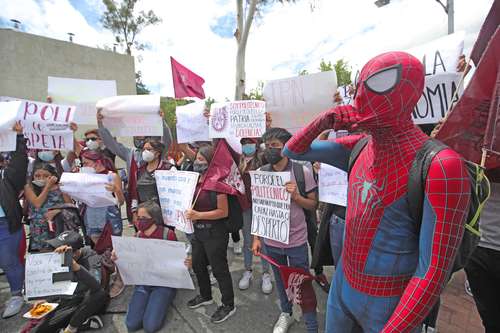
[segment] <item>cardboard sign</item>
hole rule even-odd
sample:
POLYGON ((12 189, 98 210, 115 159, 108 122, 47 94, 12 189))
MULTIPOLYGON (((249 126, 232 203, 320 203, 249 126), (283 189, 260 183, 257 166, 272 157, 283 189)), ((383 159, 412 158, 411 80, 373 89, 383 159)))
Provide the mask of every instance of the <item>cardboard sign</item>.
POLYGON ((320 168, 318 180, 319 194, 319 201, 338 205, 346 207, 347 203, 348 181, 346 172, 342 170, 327 164, 322 163, 320 168))
POLYGON ((205 101, 200 101, 181 106, 176 106, 176 117, 177 143, 191 143, 197 141, 210 141, 209 136, 209 132, 208 119, 203 114, 205 107, 205 101))
POLYGON ((48 76, 48 93, 52 98, 54 103, 70 104, 76 106, 76 112, 74 120, 77 124, 90 125, 97 126, 96 115, 96 102, 101 99, 117 95, 117 89, 115 80, 91 80, 70 78, 52 77, 48 76))
POLYGON ((155 174, 156 183, 164 220, 167 225, 173 226, 179 230, 189 234, 194 232, 193 225, 191 221, 184 216, 185 211, 191 208, 193 198, 198 180, 199 174, 194 172, 183 171, 157 170, 155 174))
POLYGON ((64 172, 61 177, 60 182, 60 188, 62 192, 67 194, 76 200, 84 203, 90 207, 107 207, 112 205, 116 205, 116 199, 112 194, 112 193, 106 190, 105 185, 113 181, 112 175, 93 174, 85 173, 70 173, 64 172))
POLYGON ((27 299, 58 295, 72 295, 76 289, 77 283, 69 281, 64 281, 54 282, 54 274, 69 272, 69 266, 63 266, 64 260, 64 254, 52 253, 30 254, 26 255, 25 272, 25 279, 26 295, 27 299))
POLYGON ((264 133, 266 129, 265 119, 266 103, 262 101, 250 100, 245 101, 239 101, 223 103, 213 103, 210 110, 209 135, 210 138, 226 138, 230 137, 241 138, 254 138, 261 137, 264 133))
POLYGON ((9 151, 16 151, 16 139, 17 133, 14 131, 12 129, 15 124, 20 106, 21 102, 17 101, 13 101, 9 102, 0 102, 0 114, 2 115, 0 118, 0 151, 4 152, 9 151))
POLYGON ((290 172, 278 172, 250 171, 251 180, 252 202, 252 208, 253 212, 252 219, 251 234, 255 235, 283 243, 287 245, 289 241, 290 225, 290 210, 291 198, 290 194, 286 191, 285 184, 290 181, 290 172))
POLYGON ((115 136, 163 136, 163 129, 162 120, 159 114, 160 108, 160 95, 131 95, 129 96, 118 96, 106 98, 98 101, 95 107, 102 109, 101 112, 103 116, 103 125, 115 136))
POLYGON ((186 256, 185 244, 182 242, 153 239, 146 239, 131 237, 118 237, 112 236, 113 247, 117 257, 116 264, 125 285, 136 285, 159 286, 194 290, 193 282, 187 268, 184 263, 186 256))
POLYGON ((264 88, 264 95, 266 102, 266 110, 272 114, 273 122, 273 127, 282 127, 294 133, 299 129, 310 123, 320 113, 329 109, 334 105, 334 95, 337 88, 337 81, 335 71, 328 71, 315 74, 300 76, 278 80, 268 81, 264 88))

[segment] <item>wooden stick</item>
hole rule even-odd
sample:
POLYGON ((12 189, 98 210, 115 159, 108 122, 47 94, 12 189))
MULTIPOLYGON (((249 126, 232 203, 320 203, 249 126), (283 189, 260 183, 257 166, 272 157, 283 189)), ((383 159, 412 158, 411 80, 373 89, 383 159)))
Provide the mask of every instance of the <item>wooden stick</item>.
POLYGON ((482 148, 482 154, 481 163, 480 165, 483 169, 485 166, 485 164, 487 156, 487 150, 486 148, 482 148))

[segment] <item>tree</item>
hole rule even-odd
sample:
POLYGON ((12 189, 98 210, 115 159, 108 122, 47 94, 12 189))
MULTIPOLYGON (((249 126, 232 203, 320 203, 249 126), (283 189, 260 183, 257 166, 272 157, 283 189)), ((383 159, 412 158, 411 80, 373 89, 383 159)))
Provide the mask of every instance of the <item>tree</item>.
POLYGON ((304 70, 299 71, 298 75, 301 76, 308 75, 309 73, 306 69, 302 69, 304 70))
POLYGON ((162 20, 151 10, 147 12, 141 11, 137 14, 134 14, 134 9, 138 0, 123 0, 119 6, 117 4, 114 0, 102 0, 104 5, 106 6, 106 10, 101 18, 104 28, 111 30, 116 35, 116 42, 126 49, 127 54, 131 55, 132 46, 137 50, 142 50, 145 48, 145 44, 137 41, 136 37, 146 26, 158 24, 162 20))
POLYGON ((333 71, 333 66, 331 62, 329 60, 328 64, 324 59, 322 59, 319 66, 319 70, 322 72, 329 71, 333 71))
POLYGON ((294 2, 297 0, 236 0, 237 6, 237 28, 234 34, 237 42, 236 72, 235 100, 241 100, 245 92, 246 81, 245 64, 246 47, 251 26, 256 13, 260 7, 273 2, 278 1, 282 3, 287 2, 294 2), (244 1, 246 1, 247 8, 246 9, 246 17, 244 17, 244 1))
POLYGON ((264 88, 264 83, 263 81, 259 81, 256 88, 251 89, 249 94, 248 95, 244 94, 243 99, 254 100, 264 100, 263 90, 264 88))
POLYGON ((351 84, 351 68, 348 64, 348 62, 342 59, 340 59, 335 63, 334 67, 337 77, 338 86, 343 86, 351 84))
POLYGON ((141 71, 138 71, 136 74, 136 91, 137 95, 146 95, 150 94, 150 91, 142 81, 142 75, 141 71))

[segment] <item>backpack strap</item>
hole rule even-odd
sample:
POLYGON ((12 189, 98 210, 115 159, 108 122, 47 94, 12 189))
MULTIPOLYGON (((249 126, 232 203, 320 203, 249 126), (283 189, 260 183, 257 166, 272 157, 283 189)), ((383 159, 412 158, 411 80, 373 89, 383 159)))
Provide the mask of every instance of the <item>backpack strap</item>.
POLYGON ((434 157, 441 151, 448 147, 438 140, 431 138, 425 142, 421 148, 417 153, 415 157, 408 175, 408 196, 407 198, 411 217, 417 224, 418 230, 420 230, 423 212, 423 204, 425 192, 425 188, 426 180, 430 166, 434 157))
POLYGON ((353 148, 350 154, 348 164, 348 177, 354 164, 357 159, 362 151, 369 141, 371 137, 369 136, 365 136, 356 143, 353 148))
POLYGON ((304 170, 302 165, 298 163, 292 162, 292 168, 295 179, 299 192, 302 197, 306 197, 305 180, 304 170))

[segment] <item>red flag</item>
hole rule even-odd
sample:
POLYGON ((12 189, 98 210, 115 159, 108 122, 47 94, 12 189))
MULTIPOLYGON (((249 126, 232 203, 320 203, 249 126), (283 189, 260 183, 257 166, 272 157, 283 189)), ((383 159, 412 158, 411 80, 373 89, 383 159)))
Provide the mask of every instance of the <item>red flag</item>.
POLYGON ((497 28, 500 24, 500 0, 494 0, 491 8, 482 26, 479 34, 477 39, 475 43, 470 57, 475 64, 477 66, 492 36, 495 32, 497 28))
POLYGON ((261 253, 260 256, 270 263, 278 268, 285 288, 286 294, 290 302, 301 306, 303 314, 316 310, 317 302, 312 283, 315 277, 307 271, 303 269, 279 264, 271 258, 261 253))
POLYGON ((473 76, 463 95, 451 111, 435 138, 440 140, 463 155, 467 159, 479 164, 481 161, 482 149, 486 148, 490 153, 486 162, 486 169, 500 167, 500 112, 499 108, 500 70, 500 28, 498 28, 488 44, 473 76))
POLYGON ((201 99, 205 99, 205 94, 202 86, 205 82, 205 80, 179 63, 171 56, 171 62, 173 83, 175 95, 175 98, 193 97, 197 97, 201 99))

